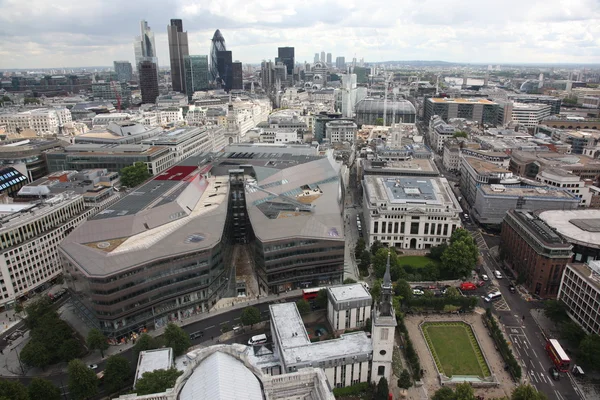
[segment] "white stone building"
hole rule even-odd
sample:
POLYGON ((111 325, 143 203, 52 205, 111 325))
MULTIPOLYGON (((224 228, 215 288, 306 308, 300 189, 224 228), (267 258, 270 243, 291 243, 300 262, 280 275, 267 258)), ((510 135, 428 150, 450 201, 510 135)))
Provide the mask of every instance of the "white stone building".
POLYGON ((513 103, 512 114, 512 121, 526 127, 535 127, 543 120, 551 115, 552 106, 548 104, 541 104, 533 103, 529 104, 521 103, 513 103))
POLYGON ((371 317, 371 311, 372 299, 371 295, 361 283, 356 284, 333 286, 327 288, 328 299, 327 316, 333 329, 337 331, 341 330, 362 328, 365 326, 367 319, 371 317))
POLYGON ((585 185, 585 183, 580 177, 562 169, 551 169, 542 170, 536 177, 536 180, 553 187, 563 188, 570 192, 580 199, 580 207, 589 207, 591 202, 592 194, 589 187, 585 185))
POLYGON ((439 116, 435 115, 429 122, 429 138, 431 146, 433 151, 439 154, 443 151, 444 142, 449 139, 452 138, 456 131, 456 129, 454 126, 447 123, 439 116))
POLYGON ((38 109, 15 113, 0 113, 0 125, 5 125, 8 133, 14 134, 22 130, 30 129, 39 134, 57 134, 62 125, 72 122, 71 112, 67 109, 40 108, 38 109))
POLYGON ((563 273, 558 295, 558 300, 560 300, 565 304, 568 315, 589 334, 600 334, 600 260, 590 261, 586 264, 572 263, 567 265, 563 273))
POLYGON ((356 140, 357 130, 357 126, 354 122, 345 120, 341 120, 337 121, 334 120, 326 123, 326 136, 330 143, 345 142, 350 142, 354 143, 356 140))

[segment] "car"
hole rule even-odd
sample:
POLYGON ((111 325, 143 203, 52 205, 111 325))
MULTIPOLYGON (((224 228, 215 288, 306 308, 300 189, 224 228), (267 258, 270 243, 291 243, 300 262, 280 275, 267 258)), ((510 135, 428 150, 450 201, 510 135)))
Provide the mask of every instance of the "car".
POLYGON ((98 367, 98 365, 96 364, 92 364, 88 365, 88 368, 92 370, 96 370, 98 367))
POLYGON ((419 296, 424 295, 424 291, 419 289, 413 289, 413 295, 419 296))
POLYGON ((502 279, 503 276, 502 275, 500 271, 499 270, 495 270, 494 273, 495 278, 498 279, 502 279))
POLYGON ((486 274, 482 274, 481 277, 483 281, 488 281, 489 279, 489 278, 486 274))
POLYGON ((549 370, 549 373, 553 380, 557 381, 560 379, 560 375, 556 367, 552 366, 549 370))
POLYGON ((516 293, 516 288, 515 286, 511 284, 510 286, 509 284, 509 291, 512 293, 516 293))

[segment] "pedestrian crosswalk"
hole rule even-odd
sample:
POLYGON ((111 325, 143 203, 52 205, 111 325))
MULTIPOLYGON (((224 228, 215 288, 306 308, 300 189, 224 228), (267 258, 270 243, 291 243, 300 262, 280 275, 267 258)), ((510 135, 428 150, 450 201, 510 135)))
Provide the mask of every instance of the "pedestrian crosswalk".
POLYGON ((489 248, 483 237, 479 230, 475 231, 470 232, 479 249, 482 250, 489 250, 489 248))

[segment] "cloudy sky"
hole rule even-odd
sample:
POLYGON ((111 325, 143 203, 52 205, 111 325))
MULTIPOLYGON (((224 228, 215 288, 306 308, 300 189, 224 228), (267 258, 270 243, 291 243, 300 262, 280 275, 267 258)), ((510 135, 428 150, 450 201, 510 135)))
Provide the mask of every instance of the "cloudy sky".
POLYGON ((111 66, 113 60, 134 60, 132 40, 139 33, 139 20, 146 19, 155 33, 160 66, 169 64, 166 29, 170 18, 181 18, 188 33, 191 54, 208 54, 210 39, 215 29, 220 29, 234 58, 245 63, 255 63, 276 57, 277 46, 293 46, 296 50, 296 60, 312 62, 315 52, 332 52, 334 61, 336 56, 355 57, 375 62, 393 60, 441 60, 459 62, 504 63, 521 62, 600 63, 600 0, 504 0, 500 1, 444 0, 286 0, 51 0, 0 0, 0 69, 21 68, 111 66))

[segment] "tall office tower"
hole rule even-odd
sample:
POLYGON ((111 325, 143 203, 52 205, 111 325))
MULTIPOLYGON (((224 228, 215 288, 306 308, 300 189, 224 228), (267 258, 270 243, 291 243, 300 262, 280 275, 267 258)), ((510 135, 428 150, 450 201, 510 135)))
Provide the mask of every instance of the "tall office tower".
POLYGON ((210 58, 210 76, 211 82, 216 83, 219 77, 218 70, 218 60, 217 53, 220 51, 226 51, 226 46, 224 38, 218 29, 214 33, 212 40, 210 58))
POLYGON ((158 67, 158 62, 154 37, 154 34, 146 20, 140 21, 141 35, 135 38, 134 45, 136 68, 139 74, 139 65, 141 61, 148 60, 154 62, 158 67))
POLYGON ((322 62, 326 62, 326 54, 323 50, 320 55, 320 61, 322 62))
POLYGON ((242 63, 238 61, 232 63, 232 89, 237 90, 242 90, 243 88, 243 76, 242 71, 243 73, 242 63))
POLYGON ((352 66, 353 68, 357 66, 357 60, 355 56, 352 60, 352 66))
POLYGON ((186 90, 185 80, 184 57, 189 55, 188 41, 187 32, 183 32, 182 19, 171 19, 170 23, 167 27, 170 60, 172 87, 173 91, 182 92, 186 90))
POLYGON ((114 61, 114 69, 117 76, 118 81, 123 82, 128 82, 132 80, 133 71, 132 70, 132 64, 128 61, 114 61))
POLYGON ((184 57, 184 64, 186 92, 190 101, 196 91, 207 90, 209 87, 209 70, 208 55, 189 55, 184 57))
POLYGON ((333 65, 332 64, 332 53, 327 53, 327 57, 326 55, 327 60, 328 61, 326 61, 329 66, 333 65))
POLYGON ((315 53, 314 59, 314 63, 320 62, 319 61, 319 53, 315 53))
POLYGON ((223 89, 228 92, 232 89, 232 51, 218 51, 217 56, 218 85, 223 89))
POLYGON ((278 47, 278 58, 276 59, 276 63, 281 63, 285 65, 287 73, 288 80, 291 80, 291 83, 293 83, 294 70, 295 60, 295 51, 294 47, 278 47))
POLYGON ((336 60, 336 68, 340 70, 344 70, 345 68, 345 57, 337 57, 336 60))
POLYGON ((155 103, 159 94, 158 83, 158 68, 156 63, 150 60, 144 60, 140 62, 138 67, 139 71, 139 76, 142 104, 155 103))
POLYGON ((270 90, 274 86, 275 76, 274 65, 272 61, 263 61, 261 64, 261 80, 262 88, 266 91, 270 90))

